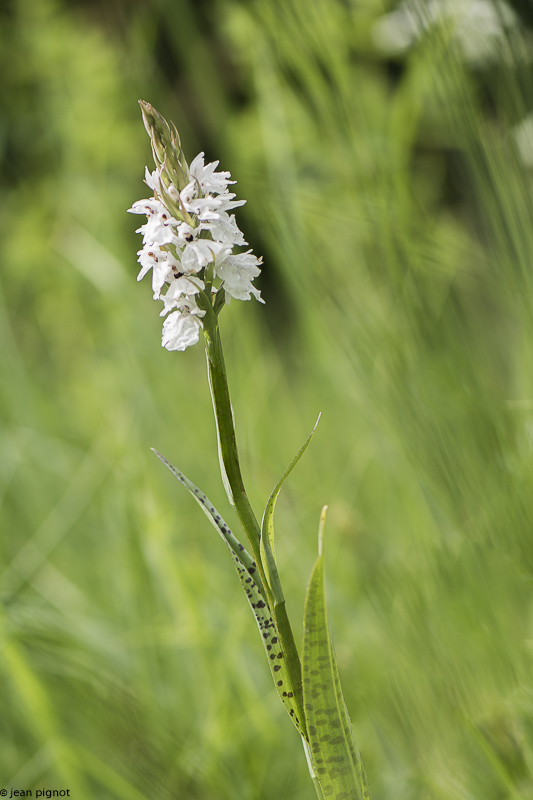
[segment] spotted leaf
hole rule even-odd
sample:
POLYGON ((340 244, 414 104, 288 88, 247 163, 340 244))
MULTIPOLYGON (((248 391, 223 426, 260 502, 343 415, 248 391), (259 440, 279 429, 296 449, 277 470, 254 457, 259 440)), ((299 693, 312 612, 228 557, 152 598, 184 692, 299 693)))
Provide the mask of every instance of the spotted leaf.
POLYGON ((238 576, 257 623, 274 683, 281 700, 295 726, 302 736, 306 739, 306 726, 301 701, 298 702, 282 646, 278 628, 272 616, 266 596, 256 569, 256 565, 251 556, 237 539, 219 513, 203 492, 178 469, 154 449, 155 454, 197 501, 204 512, 226 542, 237 570, 238 576))
POLYGON ((152 448, 153 451, 162 462, 191 494, 198 503, 210 521, 217 530, 233 553, 238 556, 240 561, 249 572, 257 586, 259 592, 263 594, 263 588, 259 577, 256 571, 256 565, 252 557, 234 535, 219 513, 203 492, 193 483, 177 468, 156 450, 152 448))
POLYGON ((326 608, 324 578, 323 535, 326 507, 322 511, 319 533, 319 555, 313 569, 306 594, 302 654, 302 674, 304 705, 313 768, 324 798, 334 800, 370 800, 370 794, 363 764, 353 736, 352 728, 342 692, 334 649, 331 639, 326 608))

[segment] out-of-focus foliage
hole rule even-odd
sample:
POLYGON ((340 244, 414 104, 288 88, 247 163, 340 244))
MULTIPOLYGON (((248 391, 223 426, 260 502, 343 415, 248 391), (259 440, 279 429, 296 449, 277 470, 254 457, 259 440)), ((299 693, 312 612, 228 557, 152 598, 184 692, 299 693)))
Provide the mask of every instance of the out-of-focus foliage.
POLYGON ((278 502, 278 557, 292 620, 301 618, 305 584, 314 559, 319 508, 328 501, 327 568, 330 610, 345 694, 374 795, 384 800, 533 799, 532 585, 533 453, 532 24, 529 3, 457 0, 383 4, 382 0, 181 0, 90 2, 59 0, 7 0, 0 6, 0 382, 0 635, 1 643, 0 784, 9 789, 68 788, 76 798, 196 798, 202 800, 311 797, 313 792, 298 739, 275 696, 255 630, 223 547, 206 521, 148 450, 155 445, 224 508, 202 347, 176 355, 159 348, 160 324, 147 282, 136 284, 136 222, 124 210, 145 191, 141 175, 151 158, 136 99, 147 99, 178 126, 188 160, 201 150, 231 172, 247 205, 239 214, 247 239, 265 261, 261 287, 267 304, 232 304, 221 319, 245 476, 257 512, 322 410, 320 430, 278 502))

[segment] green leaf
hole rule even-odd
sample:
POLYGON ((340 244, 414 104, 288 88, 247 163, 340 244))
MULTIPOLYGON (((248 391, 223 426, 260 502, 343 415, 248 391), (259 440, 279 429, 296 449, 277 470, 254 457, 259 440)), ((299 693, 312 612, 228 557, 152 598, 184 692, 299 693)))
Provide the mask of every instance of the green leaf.
POLYGON ((273 490, 266 505, 261 524, 260 552, 264 571, 269 585, 269 589, 274 600, 281 603, 284 599, 275 559, 274 532, 274 512, 277 499, 285 481, 307 448, 312 439, 320 420, 320 413, 309 436, 273 490))
POLYGON ((304 739, 307 735, 302 705, 296 697, 287 664, 286 654, 282 648, 282 643, 266 597, 252 557, 234 535, 217 510, 202 491, 156 450, 152 448, 154 452, 162 462, 174 475, 196 500, 204 512, 226 542, 237 570, 238 576, 257 623, 276 690, 293 723, 304 739))
POLYGON ((304 704, 311 755, 316 776, 324 797, 334 800, 370 800, 370 793, 363 764, 353 736, 352 728, 342 692, 336 659, 329 629, 326 607, 324 577, 323 534, 327 505, 322 511, 319 529, 319 555, 313 569, 306 594, 302 654, 302 675, 304 704))
POLYGON ((257 586, 258 591, 263 595, 264 591, 261 581, 256 571, 256 564, 252 557, 234 535, 219 513, 203 492, 193 483, 177 468, 156 450, 153 447, 152 450, 161 461, 190 493, 198 503, 210 521, 220 534, 230 549, 239 559, 252 577, 257 586))
POLYGON ((314 434, 320 419, 319 415, 312 432, 275 487, 270 496, 264 512, 261 527, 260 550, 261 562, 267 585, 265 586, 277 631, 286 660, 287 678, 291 695, 294 699, 298 719, 303 721, 305 717, 303 709, 303 699, 301 675, 301 665, 295 641, 286 609, 284 596, 275 560, 274 539, 274 526, 273 519, 276 502, 284 482, 307 448, 314 434))

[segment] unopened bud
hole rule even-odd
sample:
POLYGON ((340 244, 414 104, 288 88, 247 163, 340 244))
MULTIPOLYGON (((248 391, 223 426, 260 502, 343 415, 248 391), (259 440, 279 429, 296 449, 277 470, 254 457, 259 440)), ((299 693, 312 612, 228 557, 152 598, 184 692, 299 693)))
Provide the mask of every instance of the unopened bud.
POLYGON ((182 150, 179 135, 174 125, 170 126, 161 114, 154 109, 152 105, 144 101, 139 100, 144 126, 151 140, 153 156, 157 168, 161 169, 161 177, 167 187, 172 183, 180 191, 189 183, 189 169, 182 150))

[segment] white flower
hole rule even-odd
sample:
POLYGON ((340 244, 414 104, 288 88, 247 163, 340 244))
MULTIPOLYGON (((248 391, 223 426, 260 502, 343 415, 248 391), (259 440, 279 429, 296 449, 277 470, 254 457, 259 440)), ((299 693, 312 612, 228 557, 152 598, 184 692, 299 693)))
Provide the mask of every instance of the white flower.
POLYGON ((242 200, 238 201, 234 199, 236 195, 226 191, 222 194, 216 196, 212 194, 199 195, 199 185, 197 181, 193 180, 180 192, 180 201, 184 209, 191 214, 197 216, 199 220, 219 219, 220 212, 229 210, 236 207, 244 205, 246 201, 242 200))
POLYGON ((175 235, 172 224, 180 224, 171 217, 165 209, 165 213, 155 212, 148 217, 147 223, 135 231, 143 234, 143 242, 150 244, 150 243, 161 245, 173 242, 175 235))
POLYGON ((217 255, 231 252, 231 248, 221 243, 206 239, 198 239, 185 246, 181 258, 181 263, 182 269, 185 273, 196 272, 202 269, 214 260, 217 255))
POLYGON ((166 282, 172 279, 173 273, 172 267, 175 266, 175 261, 169 252, 164 251, 156 244, 152 245, 148 244, 138 253, 139 257, 138 260, 142 267, 137 277, 138 281, 142 279, 151 268, 152 270, 152 287, 155 299, 159 298, 161 290, 166 282))
POLYGON ((149 199, 143 199, 135 202, 132 207, 127 211, 130 213, 143 214, 150 215, 160 210, 162 206, 161 202, 154 197, 149 199))
POLYGON ((160 193, 160 187, 161 183, 160 170, 156 168, 151 174, 147 167, 145 167, 145 183, 155 192, 160 193))
POLYGON ((184 222, 178 224, 175 232, 181 247, 187 243, 191 242, 199 231, 199 228, 196 229, 184 222))
POLYGON ((233 201, 232 198, 236 196, 231 193, 221 196, 214 196, 210 195, 199 197, 194 196, 195 185, 191 182, 180 194, 180 202, 183 207, 189 214, 193 214, 201 221, 220 220, 220 213, 237 206, 243 205, 246 201, 233 201))
POLYGON ((174 184, 170 184, 168 187, 164 187, 161 178, 161 171, 157 169, 150 173, 147 167, 145 169, 145 182, 154 192, 160 196, 162 196, 162 186, 167 193, 173 200, 178 200, 179 194, 174 184))
POLYGON ((394 10, 381 18, 374 24, 373 35, 376 45, 384 52, 392 54, 403 52, 423 38, 425 32, 434 28, 438 25, 445 25, 446 35, 453 37, 457 41, 466 61, 475 64, 481 64, 499 60, 505 57, 505 44, 510 31, 518 30, 518 18, 508 3, 503 0, 403 0, 394 10))
MULTIPOLYGON (((187 302, 184 298, 192 299, 192 296, 205 289, 205 284, 201 279, 182 276, 172 281, 165 295, 160 296, 164 303, 164 307, 159 316, 164 316, 171 310, 177 307, 181 307, 187 302)), ((199 310, 194 313, 200 316, 204 316, 205 312, 199 310)), ((193 306, 187 305, 188 309, 193 306)))
POLYGON ((261 297, 259 292, 252 284, 252 280, 260 274, 260 270, 257 266, 262 262, 253 255, 250 250, 245 253, 234 255, 229 255, 216 262, 215 267, 216 274, 224 281, 223 287, 226 293, 226 299, 229 301, 228 295, 236 299, 243 300, 249 300, 251 293, 260 302, 264 302, 261 297))
POLYGON ((181 309, 170 314, 163 323, 162 344, 166 349, 183 351, 188 347, 197 343, 199 339, 199 335, 201 324, 199 316, 206 314, 195 307, 183 304, 181 309))
POLYGON ((202 229, 209 230, 214 240, 225 243, 231 246, 243 246, 247 244, 242 233, 238 227, 234 215, 229 216, 226 212, 219 212, 218 219, 206 222, 202 222, 199 227, 202 229))
POLYGON ((203 195, 214 193, 221 194, 226 192, 228 183, 235 183, 235 181, 230 180, 231 176, 229 172, 214 172, 219 163, 219 160, 204 166, 204 153, 202 152, 191 162, 190 169, 190 175, 197 183, 200 191, 203 195))
POLYGON ((137 214, 146 214, 148 220, 136 231, 143 235, 143 248, 138 253, 141 269, 138 275, 139 281, 152 269, 152 286, 154 298, 163 300, 162 316, 168 315, 163 324, 162 345, 170 350, 183 350, 198 341, 204 310, 199 309, 194 297, 205 290, 204 271, 210 264, 209 281, 221 281, 218 287, 212 285, 212 292, 224 291, 227 303, 231 298, 249 300, 251 296, 262 302, 259 291, 251 283, 259 275, 261 259, 256 258, 250 251, 234 254, 232 248, 247 245, 233 214, 227 214, 230 210, 244 204, 245 200, 236 200, 234 193, 228 191, 228 185, 232 182, 230 172, 216 172, 219 161, 208 164, 204 164, 204 154, 200 153, 191 163, 187 185, 179 192, 166 173, 164 183, 162 176, 165 165, 151 172, 145 170, 145 181, 155 194, 152 198, 136 201, 128 211, 137 214), (171 215, 162 199, 169 196, 175 201, 175 207, 181 209, 180 220, 171 215))

